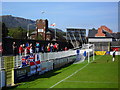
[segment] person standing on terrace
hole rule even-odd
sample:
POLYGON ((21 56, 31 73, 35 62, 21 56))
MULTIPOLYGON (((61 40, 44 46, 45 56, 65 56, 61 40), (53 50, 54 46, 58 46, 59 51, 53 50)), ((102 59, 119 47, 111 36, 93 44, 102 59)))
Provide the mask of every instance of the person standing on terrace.
POLYGON ((36 42, 36 46, 35 51, 36 53, 40 53, 39 52, 40 45, 39 42, 36 42))
POLYGON ((13 42, 12 46, 13 48, 13 55, 16 56, 17 54, 17 47, 16 42, 13 42))

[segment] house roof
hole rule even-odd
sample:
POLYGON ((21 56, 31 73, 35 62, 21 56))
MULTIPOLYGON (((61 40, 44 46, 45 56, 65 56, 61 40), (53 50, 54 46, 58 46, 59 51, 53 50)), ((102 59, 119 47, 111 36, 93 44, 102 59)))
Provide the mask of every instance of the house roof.
POLYGON ((88 35, 88 37, 95 37, 95 34, 97 34, 97 30, 89 30, 88 35))
POLYGON ((120 39, 120 32, 116 33, 112 33, 112 35, 113 35, 115 39, 120 39))
MULTIPOLYGON (((104 30, 103 31, 104 35, 105 33, 105 37, 110 38, 118 38, 118 35, 114 34, 115 33, 110 33, 104 30)), ((89 30, 88 37, 90 38, 95 37, 95 36, 98 32, 98 30, 89 30)), ((119 35, 120 35, 120 34, 119 33, 119 35)))

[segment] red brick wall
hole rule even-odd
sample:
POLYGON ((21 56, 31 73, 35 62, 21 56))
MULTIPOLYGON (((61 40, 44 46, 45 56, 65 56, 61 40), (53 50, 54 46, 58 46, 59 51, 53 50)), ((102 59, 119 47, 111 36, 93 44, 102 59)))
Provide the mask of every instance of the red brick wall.
MULTIPOLYGON (((36 29, 39 35, 40 33, 42 35, 44 40, 46 39, 46 31, 48 27, 48 22, 49 21, 45 20, 39 19, 41 20, 36 20, 36 26, 37 28, 36 29), (43 29, 43 32, 38 32, 38 29, 43 29)), ((37 35, 37 34, 36 33, 36 35, 37 35)))
POLYGON ((101 30, 102 29, 110 33, 112 33, 112 29, 111 31, 108 27, 104 26, 101 26, 101 30))
POLYGON ((111 31, 108 27, 104 26, 100 26, 102 27, 98 28, 98 33, 94 36, 99 37, 105 37, 105 35, 102 31, 104 30, 110 33, 112 33, 112 29, 111 31))
POLYGON ((98 33, 94 36, 99 37, 97 36, 104 37, 105 37, 105 34, 103 33, 101 28, 98 28, 98 33))

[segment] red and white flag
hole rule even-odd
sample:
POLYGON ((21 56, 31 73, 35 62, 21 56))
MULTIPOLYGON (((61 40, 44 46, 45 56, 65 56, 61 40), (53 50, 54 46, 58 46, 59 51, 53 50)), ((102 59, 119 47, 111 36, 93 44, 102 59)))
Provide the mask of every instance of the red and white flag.
POLYGON ((54 23, 49 26, 56 26, 56 24, 54 23))

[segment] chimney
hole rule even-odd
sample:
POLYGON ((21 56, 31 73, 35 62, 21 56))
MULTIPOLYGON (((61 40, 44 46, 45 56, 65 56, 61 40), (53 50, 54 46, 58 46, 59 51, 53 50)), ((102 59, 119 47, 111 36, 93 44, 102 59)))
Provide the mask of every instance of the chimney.
POLYGON ((98 28, 98 33, 94 36, 97 37, 105 37, 105 34, 103 33, 101 28, 98 28))

